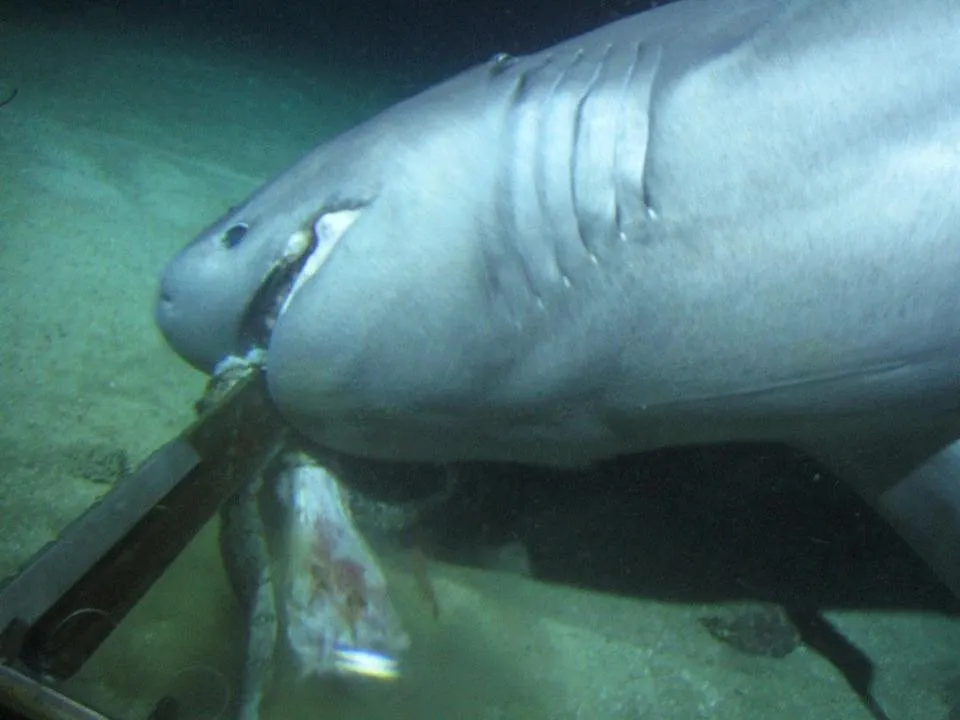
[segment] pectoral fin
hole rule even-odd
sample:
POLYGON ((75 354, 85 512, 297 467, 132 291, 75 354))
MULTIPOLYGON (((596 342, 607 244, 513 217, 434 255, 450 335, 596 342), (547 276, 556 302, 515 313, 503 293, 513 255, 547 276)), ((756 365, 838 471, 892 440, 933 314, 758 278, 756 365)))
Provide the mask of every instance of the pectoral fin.
POLYGON ((956 440, 955 428, 938 427, 934 432, 920 434, 914 425, 908 434, 890 432, 877 435, 856 434, 848 443, 837 439, 818 443, 812 453, 823 460, 862 495, 895 529, 951 590, 960 598, 960 440, 956 440))
POLYGON ((875 505, 919 555, 930 565, 949 588, 960 598, 960 441, 954 441, 935 453, 879 496, 875 505))

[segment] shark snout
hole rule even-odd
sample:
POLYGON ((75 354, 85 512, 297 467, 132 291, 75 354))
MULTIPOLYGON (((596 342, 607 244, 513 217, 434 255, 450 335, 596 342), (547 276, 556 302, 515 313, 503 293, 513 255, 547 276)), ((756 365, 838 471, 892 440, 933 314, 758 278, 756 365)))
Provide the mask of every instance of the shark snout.
POLYGON ((161 277, 157 293, 154 313, 155 321, 163 337, 174 351, 189 363, 201 371, 208 372, 226 355, 236 352, 237 332, 236 307, 229 305, 229 312, 225 312, 225 298, 210 290, 210 283, 181 257, 177 257, 168 265, 161 277))

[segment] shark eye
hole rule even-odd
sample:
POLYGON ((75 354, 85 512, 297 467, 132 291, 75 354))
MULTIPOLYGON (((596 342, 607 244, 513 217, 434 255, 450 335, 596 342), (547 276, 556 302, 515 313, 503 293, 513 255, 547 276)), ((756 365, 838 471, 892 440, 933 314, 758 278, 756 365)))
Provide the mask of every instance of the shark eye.
POLYGON ((231 249, 240 244, 244 238, 248 230, 248 226, 244 222, 233 225, 224 232, 220 239, 221 245, 227 249, 231 249))

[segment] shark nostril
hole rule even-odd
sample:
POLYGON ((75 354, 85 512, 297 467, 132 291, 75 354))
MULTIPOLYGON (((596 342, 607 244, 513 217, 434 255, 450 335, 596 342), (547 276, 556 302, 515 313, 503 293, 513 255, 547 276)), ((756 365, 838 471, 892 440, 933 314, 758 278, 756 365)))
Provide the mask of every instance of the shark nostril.
POLYGON ((165 272, 159 284, 158 293, 158 302, 162 304, 168 304, 172 303, 174 294, 171 290, 171 283, 165 272))
POLYGON ((174 285, 168 277, 164 276, 159 284, 157 299, 157 304, 159 310, 168 311, 175 305, 175 299, 177 295, 174 285))

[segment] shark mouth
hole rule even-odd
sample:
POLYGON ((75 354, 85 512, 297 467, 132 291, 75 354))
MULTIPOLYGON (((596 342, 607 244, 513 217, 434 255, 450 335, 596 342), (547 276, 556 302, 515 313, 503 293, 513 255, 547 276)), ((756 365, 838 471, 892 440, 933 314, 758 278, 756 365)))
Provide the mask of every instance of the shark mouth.
POLYGON ((300 229, 290 236, 282 256, 267 274, 248 306, 241 324, 240 339, 246 353, 256 348, 267 349, 275 324, 285 311, 296 293, 322 266, 336 246, 360 215, 361 207, 331 211, 321 214, 310 229, 300 229))
POLYGON ((255 348, 266 349, 276 322, 289 300, 294 288, 299 285, 301 274, 318 246, 315 234, 302 230, 296 232, 290 237, 282 257, 273 266, 267 274, 248 305, 243 317, 240 328, 240 343, 246 353, 255 348))

